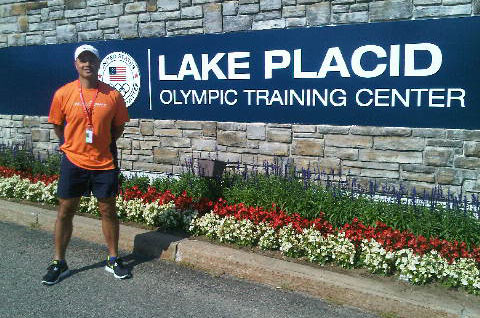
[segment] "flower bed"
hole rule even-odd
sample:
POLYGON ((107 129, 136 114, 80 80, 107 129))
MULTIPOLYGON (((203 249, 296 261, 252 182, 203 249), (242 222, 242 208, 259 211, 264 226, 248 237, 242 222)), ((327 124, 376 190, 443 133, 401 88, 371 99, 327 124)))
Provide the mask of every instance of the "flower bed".
MULTIPOLYGON (((329 223, 322 214, 311 221, 294 213, 289 215, 274 205, 268 209, 240 204, 230 204, 222 199, 213 202, 207 199, 194 199, 184 192, 176 197, 171 191, 161 192, 150 186, 145 192, 134 186, 125 190, 117 197, 117 211, 121 219, 144 223, 168 229, 182 229, 194 235, 202 235, 218 241, 238 244, 244 246, 257 246, 262 249, 280 250, 285 256, 303 258, 318 264, 332 263, 347 268, 362 267, 372 272, 387 275, 394 274, 414 284, 422 284, 437 281, 451 287, 462 287, 472 294, 480 294, 480 248, 476 246, 468 246, 464 243, 417 236, 407 231, 396 230, 380 222, 373 226, 366 226, 357 219, 338 228, 329 223)), ((0 167, 0 197, 21 199, 55 204, 56 177, 47 177, 28 175, 0 167)), ((98 215, 95 198, 82 198, 79 211, 98 215)))

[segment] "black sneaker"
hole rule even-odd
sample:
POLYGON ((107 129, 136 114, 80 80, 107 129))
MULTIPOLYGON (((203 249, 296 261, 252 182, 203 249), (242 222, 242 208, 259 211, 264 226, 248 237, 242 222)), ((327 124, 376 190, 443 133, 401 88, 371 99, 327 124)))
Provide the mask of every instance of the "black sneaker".
POLYGON ((61 262, 55 259, 47 269, 48 270, 47 274, 43 277, 42 282, 45 285, 52 285, 57 283, 63 278, 69 275, 70 271, 65 261, 61 262))
POLYGON ((111 263, 109 259, 107 258, 105 269, 108 272, 113 273, 115 278, 122 279, 130 278, 131 276, 130 270, 128 268, 124 267, 122 260, 119 258, 116 259, 114 263, 111 263))

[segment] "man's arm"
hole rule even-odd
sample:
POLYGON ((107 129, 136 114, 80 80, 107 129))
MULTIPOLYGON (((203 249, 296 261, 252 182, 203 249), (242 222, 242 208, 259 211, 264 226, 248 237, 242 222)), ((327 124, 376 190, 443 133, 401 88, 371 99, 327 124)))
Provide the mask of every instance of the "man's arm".
POLYGON ((59 139, 60 140, 64 140, 64 125, 61 125, 53 124, 54 131, 55 133, 59 139))
POLYGON ((112 126, 112 139, 115 141, 122 136, 124 129, 125 124, 123 124, 119 126, 112 126))

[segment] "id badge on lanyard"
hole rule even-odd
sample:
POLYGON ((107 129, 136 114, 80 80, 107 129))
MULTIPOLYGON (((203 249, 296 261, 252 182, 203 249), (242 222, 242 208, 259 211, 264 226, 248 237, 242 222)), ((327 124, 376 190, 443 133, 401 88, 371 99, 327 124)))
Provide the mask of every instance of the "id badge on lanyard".
POLYGON ((92 144, 93 142, 93 127, 87 127, 86 132, 86 143, 88 144, 92 144))
POLYGON ((86 116, 88 123, 88 125, 86 129, 86 143, 88 144, 92 144, 93 142, 93 138, 94 134, 93 129, 93 123, 92 121, 94 104, 99 92, 98 87, 97 89, 94 97, 91 102, 90 106, 88 109, 85 102, 81 85, 79 82, 79 90, 80 98, 82 103, 84 115, 86 116))

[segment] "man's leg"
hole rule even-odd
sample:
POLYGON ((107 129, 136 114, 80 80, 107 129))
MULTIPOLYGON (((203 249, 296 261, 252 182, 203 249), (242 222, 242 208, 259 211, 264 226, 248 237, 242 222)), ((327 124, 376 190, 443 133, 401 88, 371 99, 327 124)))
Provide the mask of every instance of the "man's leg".
POLYGON ((102 199, 98 198, 98 204, 100 212, 102 216, 102 228, 109 252, 109 256, 105 268, 106 271, 113 273, 115 278, 123 279, 131 277, 130 270, 124 266, 120 258, 118 258, 119 225, 119 221, 116 212, 115 197, 116 196, 102 199))
POLYGON ((76 197, 78 198, 59 199, 59 207, 56 221, 55 226, 55 260, 65 260, 65 253, 71 237, 73 228, 73 224, 72 224, 74 215, 80 201, 80 197, 76 197))
POLYGON ((98 206, 101 214, 102 220, 102 228, 105 239, 109 252, 109 256, 114 257, 118 256, 119 225, 119 221, 116 212, 115 197, 111 197, 107 198, 98 198, 98 206))

